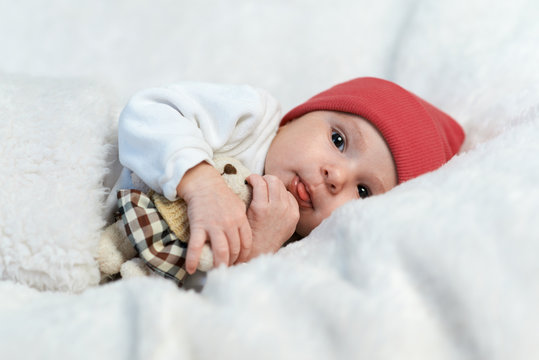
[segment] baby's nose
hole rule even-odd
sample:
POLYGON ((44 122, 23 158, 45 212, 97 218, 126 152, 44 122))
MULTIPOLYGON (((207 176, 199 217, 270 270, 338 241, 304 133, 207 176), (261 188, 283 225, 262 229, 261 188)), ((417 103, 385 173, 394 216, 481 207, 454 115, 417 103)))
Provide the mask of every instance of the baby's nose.
POLYGON ((336 166, 327 166, 323 169, 323 173, 324 180, 329 190, 332 194, 336 194, 342 190, 346 177, 346 171, 340 167, 336 166))

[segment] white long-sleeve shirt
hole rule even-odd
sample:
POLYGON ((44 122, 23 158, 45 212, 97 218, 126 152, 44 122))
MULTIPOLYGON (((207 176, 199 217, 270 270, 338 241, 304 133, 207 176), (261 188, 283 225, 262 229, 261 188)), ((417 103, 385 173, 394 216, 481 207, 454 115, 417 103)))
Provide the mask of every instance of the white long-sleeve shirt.
POLYGON ((160 88, 154 88, 141 91, 133 96, 120 115, 118 134, 119 160, 124 167, 111 192, 110 198, 115 197, 116 190, 123 188, 133 188, 130 172, 137 174, 148 186, 172 200, 176 199, 176 188, 186 171, 203 161, 212 164, 212 158, 218 155, 232 156, 238 159, 254 173, 263 174, 265 160, 269 147, 277 131, 281 117, 280 104, 266 91, 246 85, 233 85, 187 82, 160 88))

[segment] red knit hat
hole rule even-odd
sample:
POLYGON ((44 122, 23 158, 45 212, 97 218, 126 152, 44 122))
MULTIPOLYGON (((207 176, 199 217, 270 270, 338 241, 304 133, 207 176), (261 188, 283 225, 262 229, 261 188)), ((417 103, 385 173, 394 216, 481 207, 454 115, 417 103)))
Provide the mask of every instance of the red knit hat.
POLYGON ((457 153, 465 137, 464 131, 458 123, 446 114, 422 99, 392 82, 375 78, 358 78, 337 85, 315 96, 288 112, 281 121, 281 125, 312 111, 322 110, 343 112, 358 115, 372 123, 381 133, 389 147, 396 165, 399 184, 423 174, 437 169, 457 153))

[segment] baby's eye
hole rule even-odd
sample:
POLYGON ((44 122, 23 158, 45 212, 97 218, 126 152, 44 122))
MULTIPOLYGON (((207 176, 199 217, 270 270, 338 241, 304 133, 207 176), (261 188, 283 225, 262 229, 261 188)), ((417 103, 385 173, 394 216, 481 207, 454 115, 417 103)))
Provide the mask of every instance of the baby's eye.
POLYGON ((371 194, 369 188, 365 186, 360 184, 357 188, 358 188, 358 193, 359 197, 363 199, 369 197, 371 194))
POLYGON ((342 152, 344 149, 345 141, 342 135, 339 133, 335 131, 332 131, 331 138, 332 136, 332 141, 337 148, 338 150, 342 152))

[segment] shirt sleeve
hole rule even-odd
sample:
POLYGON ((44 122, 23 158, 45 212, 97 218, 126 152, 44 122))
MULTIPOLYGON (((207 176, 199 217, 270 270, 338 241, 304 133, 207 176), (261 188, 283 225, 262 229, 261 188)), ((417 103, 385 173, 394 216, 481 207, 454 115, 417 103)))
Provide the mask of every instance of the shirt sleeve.
POLYGON ((186 171, 203 161, 212 164, 213 153, 226 151, 240 153, 255 144, 252 139, 260 134, 270 134, 280 115, 280 106, 272 96, 263 90, 246 85, 233 85, 198 83, 182 83, 162 88, 154 88, 141 91, 133 96, 120 115, 118 137, 120 162, 135 173, 149 186, 171 200, 176 199, 176 188, 186 171))

